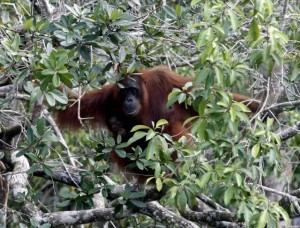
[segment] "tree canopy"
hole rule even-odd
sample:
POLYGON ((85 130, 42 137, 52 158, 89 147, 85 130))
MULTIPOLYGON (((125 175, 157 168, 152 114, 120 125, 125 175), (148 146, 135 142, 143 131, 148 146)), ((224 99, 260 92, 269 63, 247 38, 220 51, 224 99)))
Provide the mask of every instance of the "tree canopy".
POLYGON ((0 160, 0 220, 3 226, 54 227, 60 225, 92 224, 96 227, 114 226, 127 227, 162 227, 166 226, 191 227, 277 227, 280 223, 288 226, 299 221, 300 205, 299 179, 300 111, 300 5, 298 0, 284 1, 258 0, 231 0, 227 1, 213 0, 167 0, 50 1, 46 0, 34 1, 6 0, 0 2, 0 137, 1 141, 0 160), (177 141, 161 131, 168 122, 162 119, 150 126, 134 126, 133 137, 124 143, 120 137, 113 138, 108 129, 100 129, 85 125, 77 132, 60 128, 57 124, 53 113, 75 102, 86 93, 109 83, 115 83, 138 68, 146 69, 163 64, 181 75, 194 77, 194 83, 187 83, 182 89, 174 89, 169 95, 169 104, 177 103, 195 108, 197 115, 185 120, 192 125, 190 131, 191 144, 185 136, 177 141), (121 157, 131 157, 133 165, 142 170, 150 167, 154 172, 145 186, 137 184, 115 168, 108 158, 113 150, 121 157), (229 92, 238 92, 260 101, 260 109, 252 115, 244 104, 233 101, 229 92), (140 139, 146 140, 148 147, 144 150, 137 146, 129 156, 123 148, 140 139), (70 97, 61 85, 67 86, 77 97, 70 97), (177 161, 172 161, 171 155, 174 150, 179 154, 177 161), (192 90, 199 84, 203 85, 200 90, 192 90))

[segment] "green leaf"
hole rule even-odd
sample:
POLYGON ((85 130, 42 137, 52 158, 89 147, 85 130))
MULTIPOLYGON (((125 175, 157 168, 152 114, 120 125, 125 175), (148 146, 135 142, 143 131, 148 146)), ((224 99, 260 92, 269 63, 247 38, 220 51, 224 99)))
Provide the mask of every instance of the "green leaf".
POLYGON ((290 219, 289 215, 286 210, 282 207, 278 205, 275 205, 273 208, 282 216, 286 223, 286 227, 289 227, 290 223, 290 219))
POLYGON ((85 46, 81 46, 79 49, 80 54, 83 58, 85 61, 90 62, 91 60, 91 50, 90 48, 85 46))
MULTIPOLYGON (((54 62, 55 56, 54 59, 43 59, 43 63, 47 69, 52 70, 55 72, 55 63, 54 62)), ((51 58, 51 54, 54 52, 51 52, 50 56, 51 58)))
POLYGON ((178 100, 178 94, 182 91, 180 90, 173 90, 168 96, 168 101, 166 107, 169 108, 178 100))
POLYGON ((204 140, 208 138, 207 135, 207 126, 208 124, 206 119, 204 118, 202 119, 198 119, 200 120, 196 122, 200 125, 196 126, 198 127, 197 132, 197 134, 200 139, 204 139, 204 140))
POLYGON ((127 73, 131 74, 132 73, 133 73, 136 68, 138 65, 139 64, 135 61, 134 61, 128 66, 127 71, 127 73))
POLYGON ((89 195, 92 195, 100 192, 100 189, 98 188, 91 188, 93 189, 89 189, 88 192, 89 195))
POLYGON ((125 60, 126 56, 126 52, 124 47, 122 46, 119 50, 119 63, 121 63, 125 60))
POLYGON ((60 91, 56 89, 51 92, 50 93, 56 101, 57 101, 62 104, 67 104, 68 102, 68 98, 65 94, 60 91))
POLYGON ((36 155, 30 152, 30 153, 25 154, 26 158, 27 157, 32 161, 37 163, 41 162, 41 159, 36 155))
POLYGON ((148 134, 145 132, 135 132, 135 133, 128 141, 128 145, 131 145, 133 143, 146 136, 148 134))
POLYGON ((200 117, 202 118, 205 117, 205 110, 207 103, 205 99, 202 99, 198 106, 198 110, 199 116, 200 117))
POLYGON ((53 75, 57 72, 51 69, 46 69, 42 71, 41 74, 44 75, 53 75))
POLYGON ((274 118, 267 118, 267 128, 271 128, 274 122, 274 118))
POLYGON ((117 19, 117 18, 119 15, 120 14, 119 10, 115 9, 115 11, 114 9, 111 15, 110 19, 113 20, 117 19))
POLYGON ((182 11, 182 7, 178 4, 176 4, 175 9, 176 15, 177 17, 181 17, 182 11))
POLYGON ((233 108, 234 107, 238 107, 240 111, 241 110, 243 112, 251 112, 251 110, 244 104, 240 102, 236 102, 232 103, 233 108))
POLYGON ((45 97, 47 101, 50 106, 55 106, 56 102, 54 98, 51 93, 45 93, 45 97))
POLYGON ((294 64, 292 69, 292 73, 291 74, 290 79, 292 82, 299 78, 300 74, 300 70, 298 65, 296 64, 294 64))
POLYGON ((58 142, 59 140, 59 138, 55 135, 51 129, 47 129, 44 134, 42 140, 42 142, 46 142, 44 143, 51 142, 58 142))
POLYGON ((224 85, 224 76, 222 72, 219 68, 220 67, 216 67, 216 65, 214 68, 218 84, 222 85, 223 87, 224 85))
POLYGON ((72 74, 68 73, 64 74, 60 74, 60 78, 63 83, 70 88, 73 86, 71 79, 74 77, 72 74))
POLYGON ((42 165, 44 166, 42 167, 44 172, 45 172, 46 175, 51 177, 52 175, 53 177, 54 173, 50 167, 46 165, 42 165))
POLYGON ((256 144, 252 147, 251 151, 251 155, 255 158, 257 157, 260 151, 260 144, 258 144, 260 143, 256 144))
POLYGON ((125 158, 126 157, 126 153, 125 150, 121 149, 115 149, 116 154, 121 158, 125 158))
POLYGON ((155 165, 155 170, 154 174, 155 178, 157 178, 161 175, 161 171, 162 171, 160 163, 157 162, 155 165))
POLYGON ((259 220, 257 226, 257 228, 265 228, 269 218, 269 213, 267 209, 265 209, 260 215, 259 220))
POLYGON ((170 188, 168 192, 171 198, 175 198, 177 194, 178 188, 177 186, 173 186, 172 188, 171 186, 171 190, 170 188))
POLYGON ((185 193, 186 192, 182 190, 178 190, 180 191, 177 191, 176 198, 176 203, 179 210, 180 211, 184 211, 186 210, 187 202, 187 197, 185 193))
POLYGON ((30 72, 29 71, 28 69, 24 69, 14 80, 14 83, 20 83, 24 81, 24 79, 28 77, 30 72))
POLYGON ((155 138, 156 132, 151 129, 147 132, 147 135, 145 140, 148 141, 152 139, 154 136, 155 138))
POLYGON ((192 0, 191 5, 191 7, 193 7, 198 4, 201 0, 192 0))
POLYGON ((228 187, 224 194, 224 201, 225 205, 229 205, 229 204, 232 199, 234 195, 235 191, 233 187, 229 187, 229 189, 228 187))
POLYGON ((30 169, 29 168, 26 172, 28 175, 32 174, 39 169, 39 166, 36 164, 35 164, 31 166, 30 169))
POLYGON ((166 12, 166 14, 170 16, 170 17, 175 19, 176 18, 174 9, 170 7, 167 5, 166 4, 163 8, 164 12, 166 12))
POLYGON ((179 104, 183 103, 186 99, 186 94, 184 93, 180 93, 182 94, 179 94, 178 98, 178 102, 179 104))
POLYGON ((197 181, 198 186, 201 188, 202 188, 206 187, 211 177, 211 173, 209 172, 205 172, 207 173, 204 173, 200 179, 200 181, 197 181))
POLYGON ((143 202, 138 200, 130 200, 131 203, 136 206, 140 208, 144 208, 148 206, 143 202))
POLYGON ((137 125, 133 127, 131 131, 132 132, 138 131, 141 130, 145 130, 143 129, 147 130, 152 129, 150 127, 143 125, 137 125))
POLYGON ((59 86, 61 82, 60 83, 60 78, 58 74, 56 73, 55 73, 52 78, 52 82, 54 86, 54 87, 58 87, 59 86))
POLYGON ((264 129, 257 129, 254 133, 255 136, 261 136, 265 134, 266 134, 266 130, 264 129))
MULTIPOLYGON (((29 144, 32 144, 34 140, 34 133, 32 128, 29 128, 27 131, 27 140, 29 144)), ((20 156, 19 154, 18 156, 20 156)))
POLYGON ((259 37, 260 35, 260 31, 259 27, 255 18, 253 18, 250 25, 248 35, 252 40, 252 41, 256 41, 259 37))
POLYGON ((156 124, 155 129, 159 128, 160 126, 168 124, 168 121, 164 119, 159 120, 156 124))
POLYGON ((232 123, 233 122, 236 120, 237 113, 236 109, 232 106, 229 111, 232 123))
POLYGON ((45 223, 39 226, 41 228, 50 228, 51 226, 51 224, 47 223, 45 223))
POLYGON ((231 23, 231 24, 233 31, 237 30, 239 27, 239 21, 235 11, 230 9, 229 11, 228 11, 231 23))
MULTIPOLYGON (((73 15, 78 16, 78 11, 77 13, 75 9, 72 8, 74 7, 71 7, 66 4, 65 5, 65 6, 73 15)), ((76 4, 75 3, 75 5, 76 5, 76 4)))
POLYGON ((160 178, 156 179, 156 189, 159 191, 161 191, 163 186, 162 182, 160 178))
POLYGON ((73 30, 78 30, 85 29, 87 26, 88 25, 84 22, 81 22, 77 23, 74 27, 73 25, 73 30))
POLYGON ((32 17, 28 19, 23 23, 23 29, 25 30, 29 29, 34 28, 34 18, 32 17))
POLYGON ((62 54, 64 55, 61 55, 57 61, 56 66, 55 70, 56 68, 56 70, 60 70, 67 62, 69 58, 67 54, 62 54))
POLYGON ((240 174, 239 173, 235 173, 235 177, 237 185, 240 187, 242 184, 243 179, 242 178, 240 174))
POLYGON ((224 174, 230 173, 234 171, 234 168, 232 167, 226 167, 223 171, 224 174))
POLYGON ((134 199, 141 198, 145 196, 146 196, 146 192, 145 191, 142 191, 138 192, 132 192, 130 195, 130 199, 134 199))
POLYGON ((149 160, 154 160, 154 154, 157 148, 157 145, 154 140, 151 140, 148 144, 146 151, 146 159, 149 160))
POLYGON ((40 136, 44 134, 44 130, 46 123, 44 119, 42 118, 40 119, 38 119, 37 122, 37 131, 40 136))
POLYGON ((15 32, 15 37, 10 47, 11 47, 12 50, 16 52, 19 50, 20 40, 20 36, 16 33, 15 32))

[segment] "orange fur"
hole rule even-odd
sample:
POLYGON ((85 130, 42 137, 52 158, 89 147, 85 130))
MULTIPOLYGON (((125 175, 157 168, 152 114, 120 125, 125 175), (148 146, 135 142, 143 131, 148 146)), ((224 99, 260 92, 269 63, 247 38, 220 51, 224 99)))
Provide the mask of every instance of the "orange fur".
MULTIPOLYGON (((109 129, 112 116, 117 121, 122 123, 123 141, 127 140, 133 135, 130 131, 132 127, 139 124, 144 125, 151 126, 152 122, 156 122, 161 119, 165 119, 170 123, 164 128, 164 132, 169 134, 177 139, 188 133, 188 129, 183 126, 184 121, 190 116, 198 114, 191 107, 187 109, 182 105, 175 103, 169 110, 166 106, 169 93, 175 88, 181 89, 187 82, 193 81, 192 77, 183 77, 163 66, 159 66, 148 70, 142 71, 140 76, 134 75, 129 77, 137 80, 141 95, 141 104, 142 108, 138 115, 134 117, 129 117, 125 115, 122 109, 122 102, 120 96, 120 88, 115 84, 104 85, 101 89, 95 90, 84 95, 81 99, 81 104, 79 112, 78 102, 70 106, 63 110, 57 112, 57 119, 60 126, 75 128, 81 128, 78 118, 78 112, 82 118, 92 118, 88 120, 92 126, 105 127, 109 129)), ((233 94, 233 100, 243 102, 254 112, 259 108, 259 101, 252 100, 248 97, 238 94, 233 94)), ((117 164, 121 169, 125 170, 127 166, 132 162, 128 159, 120 158, 114 152, 111 157, 111 161, 117 164)), ((140 140, 137 144, 144 149, 148 145, 140 140)), ((148 171, 133 170, 139 174, 149 174, 148 171)), ((112 134, 116 137, 118 131, 112 131, 112 134)), ((121 83, 129 79, 125 78, 118 83, 121 83)), ((128 148, 128 152, 132 149, 128 148)), ((138 177, 140 180, 144 178, 138 177)))

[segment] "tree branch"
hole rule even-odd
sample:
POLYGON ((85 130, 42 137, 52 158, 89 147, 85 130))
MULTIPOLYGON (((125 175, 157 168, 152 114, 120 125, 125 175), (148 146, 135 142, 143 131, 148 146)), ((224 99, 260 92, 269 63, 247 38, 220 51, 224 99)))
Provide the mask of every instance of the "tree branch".
POLYGON ((82 179, 80 175, 80 171, 84 171, 77 168, 71 167, 73 166, 67 166, 66 164, 68 171, 68 172, 62 167, 58 167, 53 169, 53 176, 50 177, 46 175, 44 171, 41 169, 37 170, 32 174, 35 176, 43 177, 49 179, 51 178, 52 180, 60 182, 66 184, 70 186, 76 187, 79 185, 80 185, 82 179), (70 177, 71 175, 72 177, 72 178, 70 177))
POLYGON ((27 193, 28 193, 27 185, 28 181, 28 175, 26 172, 30 167, 27 158, 23 156, 18 157, 16 156, 19 151, 14 151, 11 155, 11 161, 14 168, 13 169, 13 173, 9 175, 7 175, 7 179, 9 182, 10 187, 13 198, 16 201, 23 202, 27 193))
POLYGON ((283 112, 285 107, 294 106, 300 105, 300 100, 297 100, 293 101, 289 101, 276 104, 266 107, 262 110, 264 114, 265 113, 269 113, 272 116, 276 116, 280 113, 283 112))
POLYGON ((161 222, 171 227, 173 226, 185 228, 191 228, 200 227, 195 224, 178 215, 173 212, 168 210, 161 205, 156 201, 152 201, 147 203, 147 207, 140 210, 140 214, 141 213, 150 217, 157 221, 161 222))
POLYGON ((38 224, 42 225, 43 224, 48 223, 53 227, 55 227, 61 225, 65 226, 68 225, 75 225, 101 221, 106 221, 119 220, 127 217, 131 215, 133 213, 132 212, 128 210, 124 210, 122 214, 116 213, 115 212, 114 208, 105 208, 103 209, 95 209, 75 211, 71 211, 55 212, 40 214, 36 214, 35 218, 38 224))
POLYGON ((54 13, 54 9, 55 9, 50 3, 48 0, 41 0, 42 4, 43 4, 44 8, 45 9, 48 16, 50 16, 54 13))
MULTIPOLYGON (((193 221, 199 223, 205 223, 211 225, 215 227, 220 227, 220 226, 224 227, 224 225, 222 222, 230 222, 230 227, 242 227, 245 225, 242 223, 236 223, 235 220, 235 214, 230 212, 219 211, 199 212, 192 211, 191 209, 187 208, 185 212, 181 212, 181 213, 184 217, 190 221, 193 221)), ((227 225, 225 227, 228 227, 228 223, 227 225)))
POLYGON ((211 207, 219 211, 221 211, 229 213, 231 212, 226 208, 225 208, 218 204, 207 196, 201 193, 198 197, 199 199, 211 207))
POLYGON ((281 139, 282 140, 284 141, 294 136, 299 133, 300 133, 300 121, 296 122, 292 127, 287 127, 289 128, 285 129, 278 133, 278 135, 281 139))
POLYGON ((3 176, 2 175, 2 171, 3 173, 6 169, 3 163, 0 160, 0 224, 5 227, 6 225, 7 204, 7 203, 9 191, 9 185, 6 178, 3 176))

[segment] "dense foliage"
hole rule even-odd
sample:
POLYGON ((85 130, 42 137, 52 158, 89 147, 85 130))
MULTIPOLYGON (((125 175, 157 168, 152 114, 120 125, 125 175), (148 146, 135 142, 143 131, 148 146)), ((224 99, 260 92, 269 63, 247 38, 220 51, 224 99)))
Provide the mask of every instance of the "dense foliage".
MULTIPOLYGON (((270 0, 240 1, 201 1, 158 1, 152 0, 112 1, 70 1, 63 5, 60 1, 33 1, 8 0, 0 2, 0 81, 1 159, 7 168, 3 175, 8 181, 19 172, 25 172, 29 175, 26 183, 17 194, 10 194, 6 210, 8 224, 56 225, 49 220, 43 221, 31 210, 21 211, 24 205, 33 204, 43 213, 89 209, 94 207, 93 197, 100 193, 106 198, 106 208, 113 207, 123 227, 163 225, 167 223, 144 211, 151 196, 146 197, 146 192, 140 189, 136 191, 122 174, 109 166, 108 155, 113 149, 121 157, 130 156, 134 165, 140 169, 154 169, 154 176, 150 178, 160 193, 159 203, 169 210, 196 224, 201 222, 215 226, 222 224, 252 227, 276 227, 281 220, 290 225, 290 218, 299 212, 297 189, 300 183, 298 162, 300 139, 299 135, 300 73, 300 22, 299 0, 274 2, 270 0), (195 76, 195 83, 173 91, 169 96, 169 104, 176 102, 193 107, 199 113, 185 122, 192 122, 191 134, 192 144, 185 137, 176 142, 168 135, 160 133, 167 121, 161 120, 151 126, 135 126, 134 133, 128 144, 142 138, 149 142, 145 152, 138 147, 130 154, 126 154, 121 138, 114 140, 105 129, 92 129, 85 125, 79 133, 58 128, 49 113, 56 109, 63 109, 69 103, 74 102, 58 87, 63 83, 80 95, 94 88, 98 88, 107 83, 114 83, 138 68, 149 68, 158 65, 166 65, 184 76, 195 76), (241 103, 233 102, 228 91, 236 91, 262 101, 260 112, 251 116, 247 107, 241 103), (104 175, 108 176, 118 184, 127 183, 117 199, 111 195, 116 186, 107 180, 104 175), (196 207, 197 214, 215 211, 220 213, 218 219, 208 220, 209 214, 202 214, 205 218, 193 217, 190 210, 196 207), (31 168, 15 170, 16 164, 11 156, 28 160, 31 168), (57 169, 66 170, 69 181, 59 182, 57 178, 57 169), (82 181, 73 180, 68 170, 69 164, 80 176, 82 181), (5 137, 17 127, 22 127, 12 142, 5 137), (170 155, 176 150, 180 156, 175 164, 170 155), (127 211, 140 212, 145 215, 130 216, 127 211), (284 196, 291 200, 286 205, 280 198, 284 196), (202 212, 199 205, 205 203, 206 207, 202 212), (172 171, 173 176, 165 175, 172 171), (208 204, 205 197, 211 198, 208 204)), ((11 192, 15 192, 15 185, 11 185, 11 192)))

